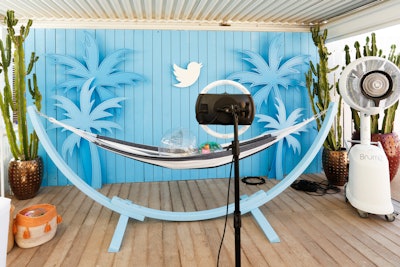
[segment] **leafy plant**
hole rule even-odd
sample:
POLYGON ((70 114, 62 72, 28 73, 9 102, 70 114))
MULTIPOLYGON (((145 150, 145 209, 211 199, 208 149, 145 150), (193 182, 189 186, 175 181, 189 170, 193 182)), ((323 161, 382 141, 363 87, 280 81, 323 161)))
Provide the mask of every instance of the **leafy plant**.
MULTIPOLYGON (((287 112, 284 104, 280 98, 276 97, 275 99, 276 103, 275 106, 278 112, 276 115, 276 119, 270 116, 262 114, 257 114, 255 115, 259 120, 256 122, 261 123, 265 123, 264 128, 268 128, 269 130, 264 132, 265 134, 276 132, 276 131, 286 129, 298 123, 302 115, 302 110, 303 109, 299 108, 295 110, 287 116, 287 112)), ((289 135, 282 139, 278 142, 276 147, 274 160, 275 162, 275 168, 272 169, 268 175, 270 177, 275 177, 275 175, 278 180, 282 179, 284 174, 282 165, 284 161, 284 143, 286 143, 288 147, 292 149, 294 153, 300 154, 301 150, 301 146, 300 142, 296 139, 294 135, 300 135, 301 131, 302 133, 308 130, 303 128, 289 135), (277 172, 275 173, 271 174, 271 171, 277 172)))
MULTIPOLYGON (((253 98, 259 112, 263 104, 268 105, 269 98, 275 100, 275 109, 276 119, 267 115, 261 114, 256 115, 259 119, 258 123, 266 123, 265 128, 276 129, 282 129, 294 125, 301 116, 301 109, 297 109, 290 113, 289 117, 286 117, 287 112, 281 92, 281 88, 287 90, 294 88, 305 87, 304 83, 301 78, 301 70, 306 66, 310 56, 308 55, 298 55, 283 61, 283 35, 279 35, 272 40, 268 49, 268 56, 265 60, 261 54, 247 50, 241 51, 244 56, 243 60, 247 62, 251 65, 251 69, 249 70, 235 72, 228 76, 228 79, 236 80, 242 83, 248 83, 255 91, 253 98)), ((284 154, 287 148, 291 148, 294 153, 300 153, 301 147, 300 143, 293 135, 299 135, 304 130, 301 130, 288 136, 276 144, 275 148, 276 156, 272 163, 272 167, 267 176, 283 179, 284 171, 282 165, 284 154)))
POLYGON ((270 93, 273 92, 273 96, 282 99, 279 88, 282 87, 287 89, 291 86, 295 87, 304 86, 304 83, 301 83, 301 79, 293 76, 301 72, 297 69, 304 66, 309 57, 306 55, 297 55, 283 62, 282 61, 282 50, 283 36, 281 35, 271 41, 269 48, 269 54, 268 63, 260 54, 246 50, 242 52, 246 57, 242 59, 252 64, 252 69, 249 71, 244 71, 236 72, 228 76, 228 79, 236 80, 242 83, 249 83, 251 87, 260 87, 253 97, 259 111, 263 103, 267 104, 270 93))
POLYGON ((114 89, 120 89, 124 85, 134 85, 135 81, 144 80, 141 76, 135 73, 130 72, 118 71, 118 65, 127 60, 127 55, 132 53, 132 51, 128 49, 118 49, 100 61, 100 53, 99 48, 94 37, 86 31, 85 36, 84 45, 85 49, 84 64, 80 62, 77 58, 65 55, 53 54, 48 55, 48 57, 53 58, 56 64, 66 67, 65 74, 73 76, 71 78, 57 85, 56 88, 64 88, 65 92, 69 91, 70 89, 74 88, 79 92, 85 82, 93 77, 92 86, 96 87, 95 93, 99 96, 101 101, 113 97, 113 93, 114 89))
MULTIPOLYGON (((113 115, 112 111, 121 108, 120 102, 124 100, 124 98, 114 96, 114 89, 123 89, 123 85, 132 85, 137 81, 143 80, 142 76, 132 72, 120 71, 117 67, 127 60, 127 55, 133 52, 129 49, 119 49, 106 56, 101 62, 100 59, 100 51, 95 38, 87 32, 85 32, 84 46, 85 52, 83 59, 83 64, 79 59, 68 55, 52 54, 47 56, 55 60, 55 63, 65 67, 65 74, 69 75, 68 79, 58 84, 56 88, 63 88, 67 92, 71 89, 75 89, 79 93, 79 98, 75 102, 67 97, 58 95, 54 97, 59 103, 55 104, 58 108, 65 110, 64 115, 68 118, 60 120, 75 127, 86 131, 99 133, 105 130, 111 133, 113 129, 121 129, 118 125, 110 120, 113 115)), ((81 138, 73 133, 69 133, 62 146, 62 154, 67 159, 67 151, 71 155, 75 147, 80 147, 79 152, 81 155, 81 159, 89 161, 84 165, 85 177, 94 188, 100 188, 102 183, 101 162, 97 148, 94 144, 86 142, 82 142, 81 138), (87 151, 91 154, 90 158, 86 156, 87 151)))
MULTIPOLYGON (((398 100, 394 105, 384 110, 384 117, 382 121, 381 128, 379 128, 379 118, 380 114, 370 116, 371 118, 371 134, 381 133, 385 134, 393 132, 393 128, 394 124, 395 114, 399 104, 398 100)), ((376 34, 372 33, 370 39, 368 35, 366 38, 366 43, 363 47, 363 52, 361 55, 361 47, 359 42, 357 40, 354 44, 355 50, 355 59, 361 58, 363 56, 372 56, 387 57, 382 54, 382 50, 377 48, 376 41, 376 34)), ((387 59, 395 64, 400 68, 400 54, 396 54, 396 45, 391 45, 391 49, 387 58, 387 59)), ((360 119, 358 111, 352 108, 351 109, 353 122, 355 131, 360 131, 360 119)), ((350 49, 347 44, 344 49, 345 51, 345 61, 346 65, 351 63, 350 49)))
MULTIPOLYGON (((115 97, 104 101, 97 105, 93 99, 93 93, 95 90, 95 86, 91 87, 94 77, 86 81, 81 88, 80 95, 80 103, 77 105, 67 97, 57 95, 53 97, 58 101, 56 106, 64 110, 63 114, 68 118, 59 121, 77 128, 89 132, 95 132, 99 133, 103 130, 106 130, 111 133, 113 128, 120 129, 120 127, 117 123, 106 119, 114 116, 110 111, 117 108, 121 108, 120 102, 121 102, 126 98, 120 97, 115 97)), ((93 143, 89 142, 89 147, 91 158, 91 172, 92 174, 91 181, 96 187, 100 187, 101 175, 101 167, 99 154, 97 148, 93 143), (99 182, 95 180, 99 178, 99 182)), ((82 141, 81 137, 71 133, 64 142, 62 148, 62 153, 65 158, 67 157, 67 152, 71 157, 75 147, 79 148, 82 141)), ((59 126, 55 125, 54 127, 58 128, 59 126)))
MULTIPOLYGON (((334 84, 330 84, 328 78, 328 74, 336 70, 338 66, 329 69, 328 60, 330 54, 325 44, 328 32, 326 28, 321 35, 319 26, 311 28, 312 38, 315 45, 318 49, 319 61, 315 66, 310 60, 310 67, 306 75, 306 85, 312 110, 315 115, 327 110, 329 105, 332 101, 331 95, 334 90, 338 91, 338 86, 336 80, 334 84)), ((336 120, 323 144, 324 148, 334 151, 339 151, 342 146, 342 128, 340 123, 341 111, 341 96, 339 96, 338 112, 336 116, 336 120)), ((322 122, 325 118, 325 114, 323 112, 321 116, 316 118, 317 128, 319 132, 322 122)))
MULTIPOLYGON (((26 77, 31 74, 34 66, 38 59, 34 52, 32 52, 28 66, 26 66, 25 57, 24 42, 28 35, 33 20, 28 20, 27 24, 20 26, 20 32, 17 36, 14 28, 17 24, 19 20, 14 17, 14 11, 8 10, 4 20, 7 26, 8 33, 5 40, 5 47, 2 40, 0 40, 0 51, 1 55, 0 70, 3 74, 5 84, 3 92, 0 92, 0 106, 11 151, 14 158, 22 161, 35 159, 38 154, 38 146, 39 140, 34 130, 29 135, 26 117, 26 108, 27 104, 26 93, 26 77), (17 114, 18 134, 18 139, 11 113, 17 114), (9 78, 10 73, 12 67, 14 67, 14 87, 12 87, 12 82, 9 78), (15 66, 11 66, 12 61, 15 66), (13 47, 15 49, 12 54, 13 47)), ((27 79, 29 92, 38 111, 41 109, 41 95, 37 83, 37 79, 34 73, 31 79, 27 79)))

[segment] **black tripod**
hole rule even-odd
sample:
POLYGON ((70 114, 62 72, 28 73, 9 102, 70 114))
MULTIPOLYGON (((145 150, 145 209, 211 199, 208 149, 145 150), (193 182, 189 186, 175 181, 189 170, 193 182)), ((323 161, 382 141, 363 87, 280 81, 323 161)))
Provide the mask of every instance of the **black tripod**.
POLYGON ((232 142, 232 151, 234 163, 234 170, 235 174, 234 183, 234 199, 235 203, 234 218, 235 240, 235 267, 241 267, 241 250, 240 246, 241 242, 240 238, 241 224, 240 198, 240 184, 239 165, 239 161, 240 149, 238 137, 238 112, 240 112, 240 108, 232 106, 231 111, 234 118, 234 139, 232 142))
MULTIPOLYGON (((241 267, 241 261, 240 234, 241 222, 240 199, 240 192, 239 161, 240 149, 238 137, 238 125, 251 125, 254 118, 254 104, 250 94, 239 94, 241 95, 227 94, 200 94, 196 103, 196 118, 199 124, 209 124, 234 125, 234 139, 231 146, 234 163, 235 179, 235 204, 234 217, 235 239, 235 267, 241 267)), ((228 83, 231 84, 232 80, 228 83)))
POLYGON ((240 180, 239 173, 239 159, 240 151, 238 135, 238 118, 236 112, 234 115, 235 119, 234 130, 234 139, 232 142, 232 149, 233 159, 235 163, 235 208, 233 220, 233 224, 235 228, 235 263, 236 267, 240 266, 240 227, 242 226, 242 222, 240 208, 240 188, 239 184, 240 180))

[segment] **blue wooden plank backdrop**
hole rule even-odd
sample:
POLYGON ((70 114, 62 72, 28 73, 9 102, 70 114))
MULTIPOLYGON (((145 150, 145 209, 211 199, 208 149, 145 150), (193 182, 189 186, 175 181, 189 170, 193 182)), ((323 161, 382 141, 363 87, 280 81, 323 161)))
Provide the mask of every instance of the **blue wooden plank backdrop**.
MULTIPOLYGON (((85 32, 92 34, 98 45, 100 62, 110 54, 119 49, 124 48, 132 50, 126 61, 117 66, 120 71, 133 72, 142 76, 143 80, 131 85, 124 85, 120 88, 112 90, 114 95, 125 97, 121 109, 115 112, 113 120, 120 125, 122 129, 114 129, 112 133, 104 133, 116 138, 134 142, 158 146, 164 134, 173 128, 187 128, 195 134, 199 145, 206 141, 228 142, 232 140, 219 140, 206 134, 199 126, 195 118, 195 105, 198 94, 206 85, 214 81, 226 78, 229 74, 244 70, 249 71, 252 67, 243 60, 242 50, 248 50, 258 53, 268 62, 269 45, 274 38, 283 34, 282 53, 282 62, 298 55, 309 55, 313 61, 316 57, 316 49, 313 44, 309 33, 271 32, 205 31, 156 30, 118 30, 44 29, 34 28, 31 32, 26 43, 27 49, 35 50, 40 58, 35 68, 43 96, 43 112, 63 120, 63 111, 55 107, 54 95, 62 95, 75 100, 80 96, 75 90, 56 89, 56 85, 72 77, 65 73, 67 68, 56 64, 47 55, 52 54, 66 55, 77 59, 84 64, 85 50, 84 44, 85 32), (188 88, 178 88, 173 85, 178 82, 173 74, 173 63, 185 68, 192 60, 203 64, 199 80, 188 88)), ((171 170, 128 159, 99 149, 103 183, 111 183, 178 180, 229 177, 230 166, 198 170, 171 170)), ((240 166, 242 176, 250 176, 267 175, 276 151, 272 148, 241 161, 240 166)), ((281 89, 287 114, 298 108, 304 108, 304 118, 311 116, 306 88, 281 89)), ((316 134, 314 129, 298 137, 303 147, 300 155, 293 154, 291 150, 287 150, 283 165, 284 172, 288 173, 304 154, 316 134)), ((45 163, 44 185, 65 185, 69 182, 55 167, 42 148, 40 153, 45 163)), ((80 176, 85 177, 82 155, 75 150, 71 157, 67 157, 66 161, 80 176)), ((68 133, 49 128, 48 134, 60 152, 64 141, 68 133)), ((251 128, 241 138, 253 137, 265 131, 264 126, 255 120, 251 128)), ((263 105, 260 113, 275 117, 272 100, 268 105, 263 105)), ((306 172, 317 172, 321 170, 320 158, 316 158, 306 172)), ((299 76, 304 83, 304 74, 309 66, 301 67, 299 76)), ((232 131, 232 127, 214 126, 219 131, 232 131)), ((218 88, 216 92, 223 92, 225 88, 218 88)), ((253 94, 249 84, 244 84, 253 94)))

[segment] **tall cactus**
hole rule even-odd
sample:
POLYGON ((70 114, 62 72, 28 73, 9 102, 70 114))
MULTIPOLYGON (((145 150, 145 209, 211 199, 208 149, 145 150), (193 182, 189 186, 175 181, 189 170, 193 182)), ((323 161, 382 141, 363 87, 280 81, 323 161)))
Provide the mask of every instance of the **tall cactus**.
MULTIPOLYGON (((325 44, 327 36, 327 30, 325 29, 321 35, 319 26, 311 28, 312 38, 315 45, 318 49, 319 61, 315 66, 310 60, 310 68, 306 74, 306 86, 308 90, 308 94, 310 101, 312 110, 314 114, 327 110, 331 100, 331 94, 332 90, 337 90, 337 81, 335 85, 331 85, 328 80, 328 74, 337 69, 338 65, 333 68, 328 68, 328 59, 330 54, 325 44)), ((324 148, 334 151, 340 150, 342 146, 342 128, 340 123, 341 111, 341 96, 340 98, 338 108, 338 112, 336 116, 336 120, 323 144, 324 148)), ((326 115, 322 115, 321 117, 316 119, 317 125, 317 129, 319 130, 326 115)))
POLYGON ((26 25, 20 26, 20 32, 17 36, 14 28, 17 24, 19 20, 14 17, 14 11, 8 10, 3 22, 7 25, 7 34, 5 40, 5 44, 0 39, 0 51, 1 55, 0 70, 3 74, 5 86, 0 94, 0 106, 12 155, 17 160, 28 160, 35 159, 38 154, 38 138, 35 132, 28 133, 28 126, 26 118, 26 108, 27 104, 26 93, 26 89, 28 84, 28 90, 32 98, 37 109, 41 110, 41 95, 37 83, 36 73, 32 75, 32 79, 26 79, 31 73, 35 64, 39 58, 32 52, 28 66, 26 66, 25 59, 24 42, 28 35, 33 20, 29 20, 26 25), (14 123, 12 119, 12 112, 17 114, 18 139, 16 134, 14 123), (11 82, 9 76, 12 67, 13 62, 14 76, 14 87, 11 82))
MULTIPOLYGON (((380 133, 384 134, 393 132, 393 127, 395 116, 395 114, 399 104, 398 100, 396 103, 384 111, 384 116, 381 127, 379 127, 379 114, 373 115, 371 117, 371 134, 380 133)), ((377 48, 376 41, 376 34, 371 32, 371 39, 368 35, 366 38, 366 43, 363 47, 363 52, 361 55, 361 47, 358 41, 354 42, 355 54, 355 60, 363 56, 372 56, 387 57, 382 55, 382 50, 377 48)), ((400 68, 400 58, 399 54, 396 54, 396 45, 392 45, 387 59, 395 64, 400 68)), ((360 118, 357 110, 351 109, 352 113, 352 117, 354 125, 355 131, 360 131, 360 118)), ((350 64, 351 62, 350 50, 347 44, 344 49, 345 53, 345 61, 346 65, 350 64)))

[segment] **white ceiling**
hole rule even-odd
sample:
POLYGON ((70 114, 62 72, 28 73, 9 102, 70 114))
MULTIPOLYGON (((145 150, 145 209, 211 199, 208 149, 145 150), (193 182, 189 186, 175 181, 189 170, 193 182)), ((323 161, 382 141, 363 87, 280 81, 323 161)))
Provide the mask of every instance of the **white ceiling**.
POLYGON ((372 27, 387 24, 392 24, 399 20, 397 12, 400 6, 400 0, 33 0, 32 0, 0 0, 0 16, 4 16, 8 9, 14 10, 17 18, 23 21, 31 18, 34 22, 34 27, 71 28, 121 28, 184 29, 252 30, 265 31, 308 31, 311 25, 322 24, 329 28, 331 24, 333 28, 346 29, 355 27, 354 23, 363 28, 365 23, 372 27), (370 12, 378 14, 377 18, 386 22, 373 21, 362 14, 368 14, 372 16, 370 12), (392 18, 381 12, 395 13, 392 18), (342 24, 347 18, 347 23, 343 28, 342 24))

